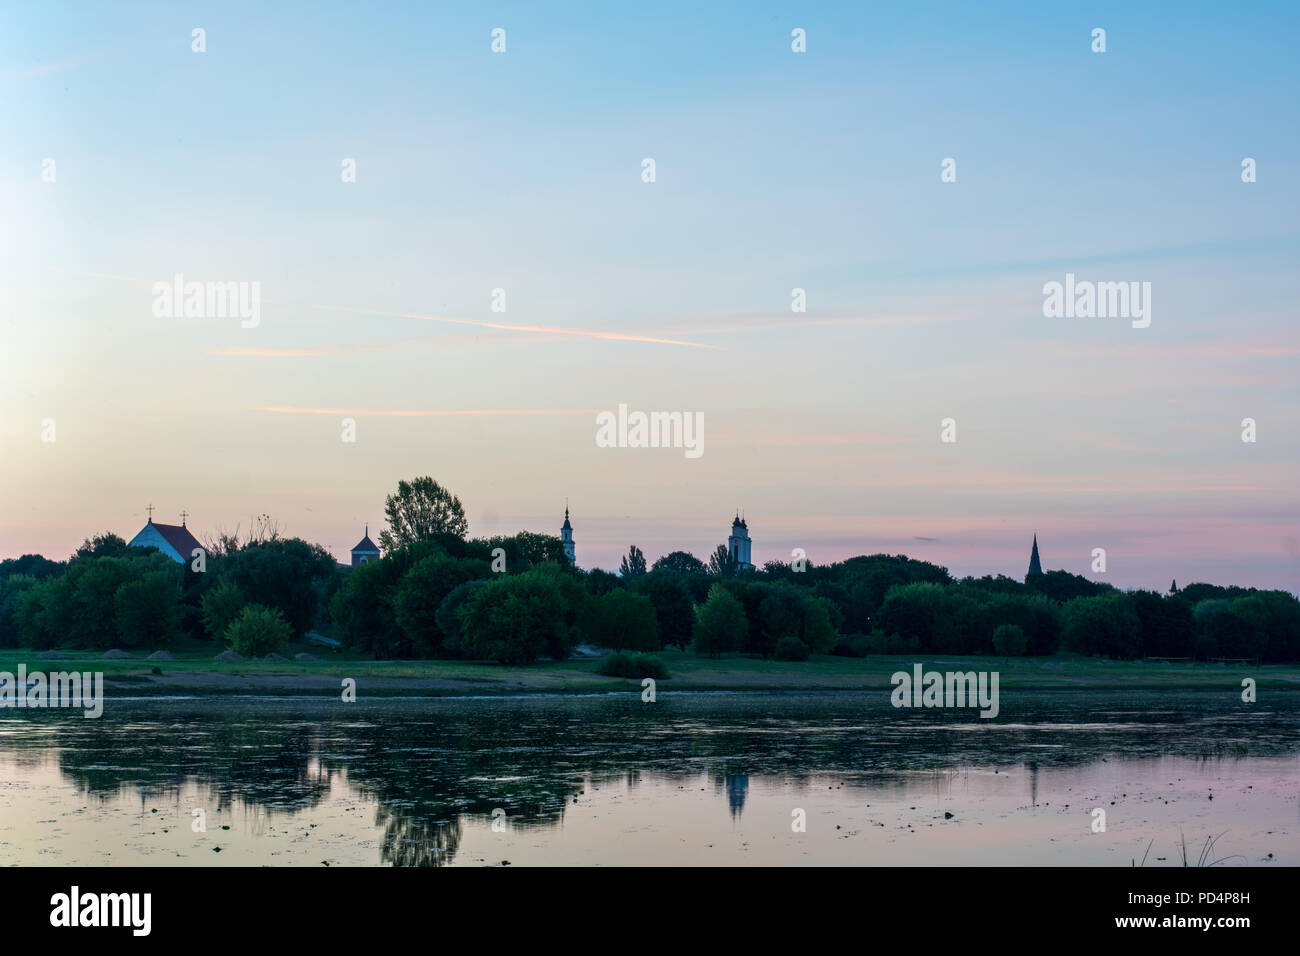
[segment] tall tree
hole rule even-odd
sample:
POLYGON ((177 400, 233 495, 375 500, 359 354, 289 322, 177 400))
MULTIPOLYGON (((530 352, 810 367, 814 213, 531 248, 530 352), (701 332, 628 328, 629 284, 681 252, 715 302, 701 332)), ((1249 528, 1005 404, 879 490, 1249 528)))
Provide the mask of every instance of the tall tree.
POLYGON ((620 568, 620 574, 625 578, 636 578, 647 574, 647 564, 643 553, 637 546, 631 545, 627 556, 623 557, 620 568))
POLYGON ((386 551, 395 550, 417 542, 432 540, 435 535, 449 533, 463 539, 469 528, 461 500, 429 476, 424 476, 408 481, 399 481, 397 492, 386 497, 385 512, 389 527, 380 533, 380 547, 386 551))
POLYGON ((735 650, 741 647, 748 633, 748 624, 743 608, 738 600, 721 584, 714 584, 710 591, 707 600, 697 608, 697 617, 694 632, 695 654, 715 657, 723 652, 735 650))
POLYGON ((710 556, 708 573, 718 577, 730 577, 734 575, 736 567, 726 546, 720 544, 710 556))

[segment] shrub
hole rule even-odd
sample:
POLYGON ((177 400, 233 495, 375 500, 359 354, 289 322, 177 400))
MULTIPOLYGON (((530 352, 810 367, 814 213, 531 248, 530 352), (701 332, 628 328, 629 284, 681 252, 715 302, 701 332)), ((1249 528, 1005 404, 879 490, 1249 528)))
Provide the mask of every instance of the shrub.
POLYGON ((856 634, 852 635, 842 635, 838 637, 830 652, 833 656, 860 658, 865 657, 871 652, 869 638, 864 635, 856 634))
POLYGON ((739 601, 722 585, 716 584, 711 587, 707 600, 697 608, 693 639, 695 654, 716 656, 720 653, 738 649, 748 634, 748 625, 745 613, 739 601))
POLYGON ((173 575, 153 573, 121 585, 114 596, 115 617, 119 640, 122 646, 133 647, 148 645, 157 647, 166 646, 178 637, 181 612, 180 599, 180 588, 173 575))
POLYGON ((669 674, 665 666, 659 658, 650 655, 634 654, 619 651, 605 657, 597 666, 596 672, 605 676, 610 676, 637 679, 648 677, 658 680, 667 678, 669 674))
POLYGON ((214 640, 221 639, 230 625, 240 614, 248 601, 239 585, 226 578, 207 592, 201 600, 202 617, 205 631, 214 640))
POLYGON ((808 603, 805 609, 803 640, 811 652, 821 654, 829 653, 834 643, 836 633, 832 612, 835 606, 828 598, 814 597, 808 603))
POLYGON ((571 609, 565 589, 552 566, 540 565, 518 575, 499 576, 475 590, 458 612, 462 627, 462 642, 466 651, 476 657, 510 665, 528 664, 545 653, 557 660, 566 659, 572 644, 571 609))
POLYGON ((775 659, 779 661, 804 661, 808 659, 809 653, 807 646, 798 638, 791 636, 786 636, 778 640, 774 653, 775 659))
POLYGON ((583 617, 583 629, 587 639, 598 646, 619 650, 644 651, 657 650, 661 647, 654 604, 649 597, 619 588, 588 602, 583 617))
POLYGON ((993 646, 996 653, 1005 657, 1014 656, 1023 656, 1026 652, 1028 645, 1027 637, 1024 632, 1018 625, 1004 624, 997 627, 993 632, 992 639, 993 646))
POLYGON ((291 628, 280 609, 254 604, 246 605, 240 614, 227 628, 225 638, 234 651, 245 657, 261 657, 284 648, 291 635, 291 628))
POLYGON ((920 639, 914 635, 905 638, 897 633, 887 634, 881 631, 874 631, 866 639, 869 654, 900 655, 917 654, 920 650, 920 639))

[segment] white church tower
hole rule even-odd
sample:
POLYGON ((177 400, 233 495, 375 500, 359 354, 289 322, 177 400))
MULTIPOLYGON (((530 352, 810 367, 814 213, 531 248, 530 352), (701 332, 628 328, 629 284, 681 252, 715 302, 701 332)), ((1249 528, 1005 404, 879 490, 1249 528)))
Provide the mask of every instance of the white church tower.
POLYGON ((751 560, 751 542, 746 523, 742 517, 737 513, 733 523, 728 541, 728 549, 730 558, 737 570, 753 570, 754 566, 751 560))
POLYGON ((576 566, 575 553, 575 545, 572 533, 572 528, 569 518, 569 511, 566 504, 564 523, 561 528, 561 532, 560 536, 564 551, 570 562, 576 566))

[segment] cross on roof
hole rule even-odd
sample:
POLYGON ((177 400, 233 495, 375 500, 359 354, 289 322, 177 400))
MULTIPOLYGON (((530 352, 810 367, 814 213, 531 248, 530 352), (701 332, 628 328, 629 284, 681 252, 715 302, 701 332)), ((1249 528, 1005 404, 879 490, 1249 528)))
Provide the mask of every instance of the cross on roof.
POLYGON ((146 509, 148 513, 149 517, 150 524, 152 519, 152 514, 154 507, 151 503, 146 509))
POLYGON ((186 519, 188 515, 188 512, 184 510, 180 514, 182 521, 182 527, 186 526, 185 525, 186 519))

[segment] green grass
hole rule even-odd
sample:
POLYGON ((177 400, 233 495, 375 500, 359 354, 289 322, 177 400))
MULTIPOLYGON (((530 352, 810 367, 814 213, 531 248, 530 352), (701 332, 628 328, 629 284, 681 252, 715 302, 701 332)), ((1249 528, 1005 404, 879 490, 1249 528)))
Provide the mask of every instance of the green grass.
MULTIPOLYGON (((196 642, 171 651, 177 660, 156 662, 143 659, 100 661, 100 651, 62 651, 63 661, 42 660, 31 649, 0 649, 0 671, 14 672, 20 662, 30 670, 96 670, 129 693, 278 694, 333 694, 343 678, 353 678, 370 695, 522 693, 591 693, 639 689, 639 681, 596 675, 594 661, 543 662, 524 667, 509 667, 487 662, 443 661, 377 661, 352 652, 336 652, 298 643, 284 650, 286 658, 304 650, 319 656, 320 661, 249 661, 233 663, 214 661, 219 646, 196 642)), ((1078 657, 1022 658, 931 656, 813 657, 804 662, 780 662, 736 655, 712 659, 672 650, 657 654, 672 676, 659 682, 663 690, 857 690, 890 688, 890 675, 918 663, 937 670, 986 670, 999 672, 1001 689, 1198 689, 1239 692, 1242 678, 1253 677, 1260 688, 1300 688, 1300 666, 1117 662, 1078 657)))

